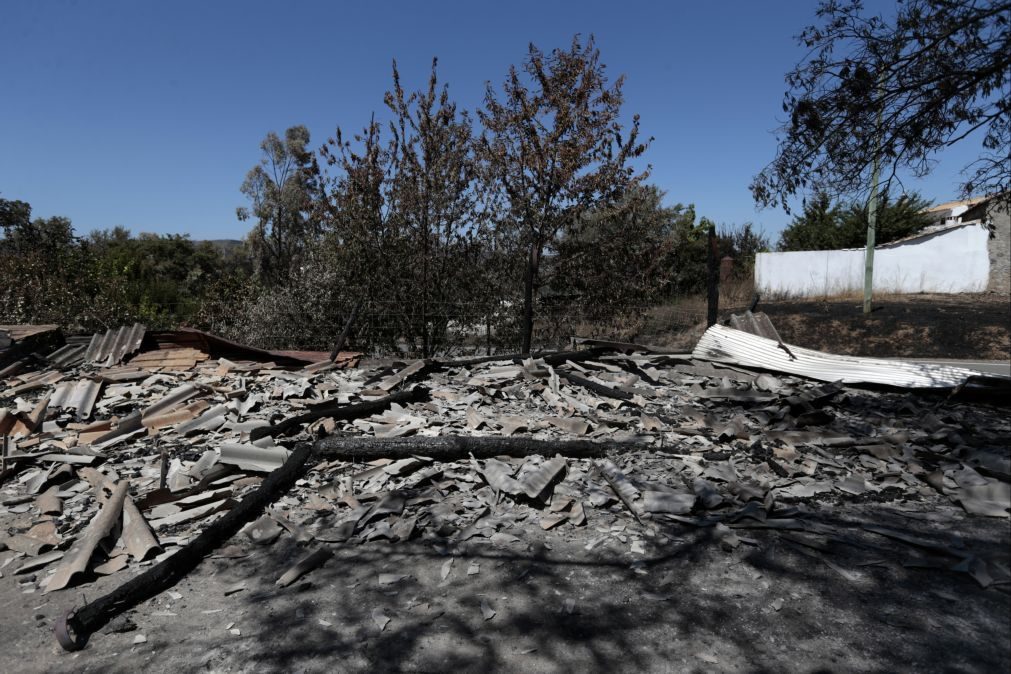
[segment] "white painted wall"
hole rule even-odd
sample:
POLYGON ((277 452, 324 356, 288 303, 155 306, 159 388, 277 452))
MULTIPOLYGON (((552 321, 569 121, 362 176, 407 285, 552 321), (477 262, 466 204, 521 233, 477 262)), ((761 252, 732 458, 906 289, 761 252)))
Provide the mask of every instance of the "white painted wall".
MULTIPOLYGON (((906 293, 947 293, 982 292, 986 290, 989 276, 988 230, 980 225, 966 225, 898 244, 890 244, 876 249, 874 259, 874 289, 879 292, 906 293)), ((756 289, 764 295, 811 297, 863 291, 864 249, 851 250, 762 253, 757 254, 755 270, 756 289)))

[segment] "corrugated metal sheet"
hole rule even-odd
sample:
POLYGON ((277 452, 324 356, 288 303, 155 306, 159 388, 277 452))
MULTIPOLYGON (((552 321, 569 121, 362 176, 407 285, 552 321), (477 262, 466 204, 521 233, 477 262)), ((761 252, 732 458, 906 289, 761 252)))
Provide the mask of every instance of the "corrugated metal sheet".
POLYGON ((87 348, 87 344, 67 344, 51 353, 46 357, 48 361, 60 367, 71 367, 84 362, 84 358, 87 348))
POLYGON ((860 358, 824 353, 787 344, 790 354, 778 342, 717 324, 709 328, 700 340, 692 353, 693 358, 791 374, 827 382, 875 384, 907 388, 951 388, 959 386, 980 375, 978 371, 960 367, 869 358, 860 358))
POLYGON ((84 356, 85 362, 107 367, 118 364, 127 356, 136 352, 139 349, 147 328, 136 322, 132 327, 123 326, 117 329, 110 329, 105 334, 98 333, 93 336, 84 356))
POLYGON ((768 316, 763 312, 754 313, 751 311, 746 311, 742 314, 732 314, 729 323, 732 328, 780 342, 781 338, 768 316))
POLYGON ((83 420, 89 418, 97 400, 102 386, 102 382, 88 379, 83 379, 76 382, 64 382, 57 386, 50 400, 50 407, 62 409, 74 409, 78 420, 83 420))

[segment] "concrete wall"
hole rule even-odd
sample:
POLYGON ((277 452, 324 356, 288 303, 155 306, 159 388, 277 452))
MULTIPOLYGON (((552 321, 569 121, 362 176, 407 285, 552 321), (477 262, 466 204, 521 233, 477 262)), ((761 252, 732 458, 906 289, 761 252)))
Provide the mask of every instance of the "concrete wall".
MULTIPOLYGON (((989 232, 981 225, 967 225, 896 244, 889 244, 875 250, 874 265, 874 288, 877 292, 908 293, 931 292, 936 293, 982 292, 987 290, 990 274, 989 232)), ((826 296, 863 291, 864 249, 834 251, 807 251, 757 254, 755 270, 756 289, 767 296, 826 296)))

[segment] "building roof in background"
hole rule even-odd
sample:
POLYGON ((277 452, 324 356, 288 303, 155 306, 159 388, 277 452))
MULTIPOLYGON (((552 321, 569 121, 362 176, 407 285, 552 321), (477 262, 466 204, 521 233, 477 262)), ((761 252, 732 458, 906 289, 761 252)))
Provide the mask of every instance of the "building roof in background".
POLYGON ((943 211, 953 210, 961 206, 968 208, 987 200, 990 197, 984 196, 980 196, 962 200, 954 200, 931 206, 923 211, 925 213, 933 213, 943 211))

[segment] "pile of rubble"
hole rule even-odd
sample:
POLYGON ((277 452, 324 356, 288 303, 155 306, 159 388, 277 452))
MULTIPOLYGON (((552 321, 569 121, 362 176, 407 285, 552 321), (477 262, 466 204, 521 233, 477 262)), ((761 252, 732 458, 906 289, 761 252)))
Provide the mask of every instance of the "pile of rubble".
MULTIPOLYGON (((355 355, 282 366, 265 356, 233 360, 196 347, 186 354, 142 350, 143 336, 126 327, 104 346, 94 339, 71 354, 67 346, 0 382, 0 431, 5 439, 0 491, 0 576, 25 592, 52 593, 109 573, 137 579, 224 544, 242 526, 248 545, 269 545, 286 535, 308 548, 276 581, 283 587, 327 561, 333 546, 421 540, 444 550, 467 543, 506 547, 528 545, 531 532, 580 542, 588 555, 604 549, 626 555, 634 568, 647 553, 663 548, 670 525, 713 528, 713 540, 727 550, 755 543, 748 530, 775 530, 846 576, 847 571, 830 561, 830 545, 849 541, 845 528, 821 515, 835 503, 858 502, 919 518, 969 515, 1008 518, 1011 505, 1011 421, 999 406, 953 398, 964 383, 924 394, 893 386, 877 389, 782 373, 812 360, 811 352, 747 334, 785 360, 771 372, 742 367, 728 344, 745 333, 716 325, 693 356, 655 353, 624 344, 527 357, 502 356, 449 362, 421 361, 355 369, 355 355)), ((983 587, 1011 583, 1008 560, 979 554, 947 536, 932 540, 869 524, 863 527, 904 563, 968 573, 983 587)))

